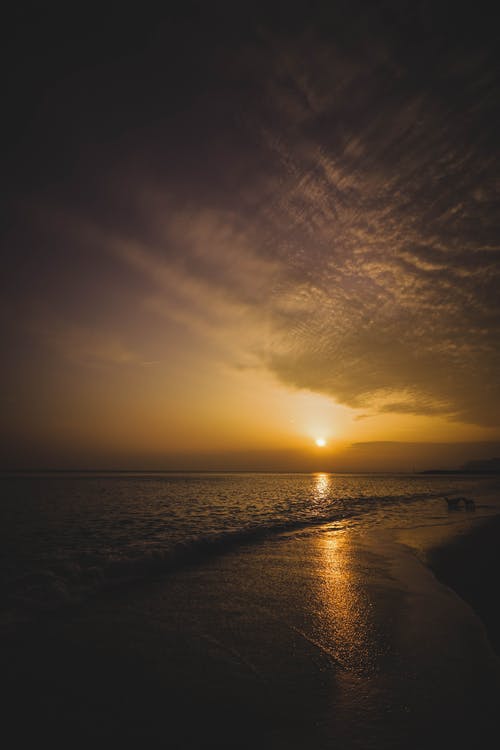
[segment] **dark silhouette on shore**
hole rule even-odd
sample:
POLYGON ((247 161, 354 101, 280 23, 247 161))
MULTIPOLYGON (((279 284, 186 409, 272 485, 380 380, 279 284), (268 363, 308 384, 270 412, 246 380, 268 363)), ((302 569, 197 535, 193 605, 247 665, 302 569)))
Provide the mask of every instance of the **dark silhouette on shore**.
POLYGON ((464 497, 463 496, 451 498, 445 496, 445 499, 448 505, 448 510, 459 510, 460 503, 463 503, 466 511, 474 511, 476 506, 475 507, 475 502, 473 499, 464 497))
POLYGON ((467 462, 457 469, 432 469, 421 471, 422 474, 444 475, 465 474, 500 474, 500 458, 499 457, 483 460, 472 460, 467 462))

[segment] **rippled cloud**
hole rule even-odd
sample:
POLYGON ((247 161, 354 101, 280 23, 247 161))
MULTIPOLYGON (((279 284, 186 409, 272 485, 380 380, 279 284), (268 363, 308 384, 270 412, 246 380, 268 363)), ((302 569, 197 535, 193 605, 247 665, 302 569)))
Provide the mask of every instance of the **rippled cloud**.
MULTIPOLYGON (((339 402, 375 413, 441 414, 462 421, 494 426, 499 419, 499 262, 496 172, 499 160, 490 149, 495 81, 484 57, 465 54, 461 59, 436 49, 425 71, 415 71, 413 57, 403 63, 387 45, 371 41, 363 51, 342 51, 310 32, 291 38, 267 38, 264 49, 244 61, 256 77, 252 84, 262 97, 241 127, 245 137, 252 130, 256 166, 248 170, 243 182, 232 181, 233 193, 211 196, 208 189, 195 207, 166 221, 169 253, 157 247, 152 254, 167 261, 170 308, 197 317, 200 325, 211 319, 222 330, 237 311, 260 336, 248 336, 248 342, 265 365, 288 385, 328 394, 339 402)), ((157 276, 142 260, 129 254, 128 261, 157 276)), ((232 175, 231 151, 224 154, 225 175, 232 175)))
MULTIPOLYGON (((497 134, 498 82, 490 51, 477 44, 466 45, 433 29, 431 4, 385 4, 396 20, 386 24, 380 13, 364 6, 347 39, 311 21, 302 29, 262 30, 259 41, 225 50, 224 71, 175 118, 149 130, 150 144, 141 148, 150 158, 131 160, 129 152, 109 183, 122 182, 119 210, 99 206, 71 224, 75 234, 83 224, 92 228, 91 244, 134 273, 142 306, 219 344, 236 366, 245 361, 257 362, 288 386, 322 393, 367 415, 381 413, 440 415, 468 423, 497 426, 500 415, 498 166, 497 134), (412 37, 410 25, 418 22, 427 35, 412 37), (396 24, 407 24, 401 33, 393 33, 396 24), (151 153, 159 163, 153 175, 151 153)), ((116 353, 119 360, 128 357, 125 343, 116 353)))

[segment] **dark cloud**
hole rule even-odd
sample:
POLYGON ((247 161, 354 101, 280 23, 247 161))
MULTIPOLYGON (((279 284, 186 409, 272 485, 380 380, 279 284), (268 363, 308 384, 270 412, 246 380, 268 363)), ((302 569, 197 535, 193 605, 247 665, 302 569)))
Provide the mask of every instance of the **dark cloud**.
POLYGON ((417 37, 423 59, 396 53, 389 37, 364 35, 364 48, 341 48, 308 34, 272 46, 273 73, 267 83, 280 125, 265 131, 265 141, 281 175, 272 199, 263 210, 262 223, 268 233, 268 241, 283 263, 282 285, 269 307, 276 329, 282 333, 281 346, 266 354, 269 365, 286 383, 327 393, 350 406, 419 414, 446 414, 463 421, 497 425, 499 416, 498 368, 499 364, 499 276, 498 215, 493 208, 498 202, 498 151, 491 151, 498 114, 498 81, 487 49, 460 50, 454 38, 417 37))
POLYGON ((62 280, 87 257, 93 260, 74 281, 74 298, 88 298, 102 269, 107 286, 133 287, 133 295, 192 325, 229 332, 286 384, 327 394, 344 404, 364 410, 448 416, 456 420, 496 426, 500 416, 498 163, 499 85, 491 18, 440 11, 432 3, 380 3, 295 5, 230 13, 222 4, 196 21, 189 12, 156 24, 143 21, 136 37, 128 20, 125 36, 105 47, 103 31, 94 57, 84 45, 44 58, 49 77, 28 100, 36 111, 13 152, 23 156, 14 191, 19 216, 32 215, 32 205, 43 208, 44 221, 18 232, 17 251, 10 265, 22 297, 33 293, 31 278, 40 270, 43 290, 35 283, 34 296, 50 296, 51 315, 85 317, 83 302, 77 313, 61 291, 62 280), (45 219, 56 208, 66 217, 64 232, 45 219), (132 283, 123 274, 123 265, 138 275, 132 283), (36 259, 42 236, 44 245, 42 268, 36 259), (234 333, 234 314, 242 320, 234 333), (82 227, 91 232, 82 243, 82 227), (62 72, 65 57, 73 63, 62 72))

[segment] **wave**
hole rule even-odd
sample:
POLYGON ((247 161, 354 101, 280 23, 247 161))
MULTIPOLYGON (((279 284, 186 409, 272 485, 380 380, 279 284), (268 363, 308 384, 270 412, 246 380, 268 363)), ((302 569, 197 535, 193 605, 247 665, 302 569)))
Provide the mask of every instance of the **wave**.
POLYGON ((100 555, 85 555, 79 560, 53 560, 11 580, 4 598, 6 606, 2 619, 7 620, 30 617, 37 613, 53 612, 59 609, 79 605, 90 598, 114 589, 145 580, 152 580, 190 565, 199 564, 211 557, 227 553, 242 545, 253 544, 292 532, 358 518, 379 506, 388 504, 397 508, 412 501, 436 498, 436 493, 423 493, 418 495, 394 497, 388 496, 361 499, 364 507, 357 503, 356 508, 350 511, 338 509, 312 517, 283 521, 195 537, 167 546, 143 546, 136 551, 132 548, 115 549, 100 555))

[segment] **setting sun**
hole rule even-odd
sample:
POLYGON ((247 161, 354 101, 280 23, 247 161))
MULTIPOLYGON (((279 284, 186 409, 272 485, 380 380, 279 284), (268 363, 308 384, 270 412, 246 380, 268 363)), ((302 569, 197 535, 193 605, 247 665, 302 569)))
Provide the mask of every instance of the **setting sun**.
POLYGON ((500 221, 498 185, 500 56, 493 6, 423 0, 226 1, 146 4, 84 3, 7 3, 3 12, 8 156, 2 164, 4 214, 0 283, 0 664, 7 695, 2 700, 1 736, 13 734, 20 749, 71 736, 86 736, 85 746, 128 746, 306 748, 472 750, 482 735, 500 738, 500 335, 500 221))

